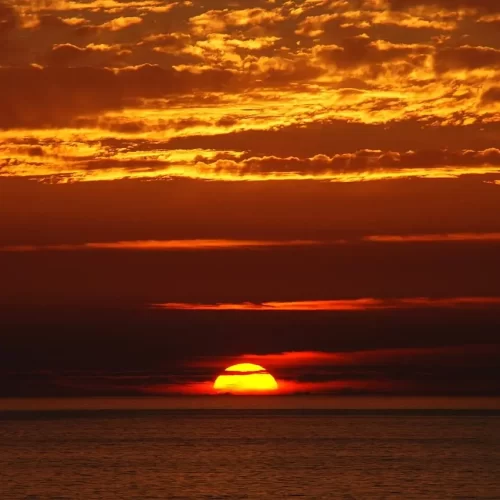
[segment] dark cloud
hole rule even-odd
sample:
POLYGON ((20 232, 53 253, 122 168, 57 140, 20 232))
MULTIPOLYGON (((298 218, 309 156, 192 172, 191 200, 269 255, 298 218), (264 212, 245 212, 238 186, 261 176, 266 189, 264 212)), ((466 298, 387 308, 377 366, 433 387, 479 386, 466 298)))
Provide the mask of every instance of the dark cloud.
POLYGON ((95 45, 91 44, 85 47, 81 47, 68 43, 63 44, 58 44, 53 46, 51 51, 47 58, 49 64, 56 66, 92 65, 95 66, 114 65, 124 61, 130 53, 130 51, 123 49, 119 46, 95 45))
POLYGON ((274 156, 246 158, 240 161, 228 160, 221 160, 215 163, 215 167, 222 172, 232 172, 238 175, 282 173, 297 173, 301 175, 313 175, 358 172, 376 172, 384 169, 388 171, 402 169, 408 169, 408 175, 411 175, 411 169, 422 169, 438 167, 500 165, 500 149, 492 148, 484 151, 473 151, 469 150, 461 151, 433 150, 410 151, 401 153, 389 151, 360 150, 354 153, 342 154, 331 157, 324 155, 317 155, 311 158, 286 157, 282 158, 274 156))
POLYGON ((346 69, 358 66, 370 65, 374 65, 397 61, 407 61, 415 63, 422 62, 422 56, 432 51, 431 47, 423 45, 410 45, 389 43, 379 40, 371 40, 366 34, 344 39, 342 46, 331 46, 319 47, 317 50, 318 55, 327 63, 331 63, 342 69, 346 69))
POLYGON ((492 87, 483 93, 481 99, 482 103, 487 104, 500 102, 500 87, 492 87))
POLYGON ((18 17, 15 10, 10 6, 2 2, 0 5, 0 40, 8 35, 13 30, 18 27, 18 17))
POLYGON ((489 47, 473 46, 466 45, 461 47, 447 48, 438 50, 435 55, 435 67, 437 72, 443 72, 453 70, 459 70, 463 69, 472 70, 491 67, 500 67, 500 50, 489 47))
POLYGON ((417 6, 435 6, 448 9, 453 11, 459 8, 466 8, 482 10, 489 12, 500 12, 500 3, 496 0, 389 0, 390 7, 394 9, 406 9, 417 6))
MULTIPOLYGON (((177 93, 199 90, 222 90, 230 84, 233 79, 232 73, 222 70, 208 70, 199 75, 188 72, 179 72, 150 65, 125 68, 115 72, 110 70, 90 67, 70 68, 0 68, 0 128, 58 126, 70 125, 78 116, 97 114, 109 110, 120 110, 126 105, 136 104, 143 98, 158 98, 177 93)), ((72 47, 65 47, 65 57, 70 51, 73 55, 79 50, 72 47)))
POLYGON ((318 154, 333 155, 365 149, 398 151, 421 150, 456 150, 458 143, 463 149, 480 150, 491 148, 496 142, 496 138, 500 131, 500 123, 492 120, 486 123, 480 120, 473 124, 462 124, 470 115, 455 115, 456 126, 442 120, 436 119, 431 122, 414 118, 386 123, 382 126, 378 124, 368 124, 337 119, 321 120, 308 124, 292 125, 264 131, 254 130, 214 135, 199 135, 195 137, 174 137, 169 143, 169 147, 182 149, 187 148, 194 148, 247 151, 253 156, 312 157, 318 154))
POLYGON ((21 47, 16 39, 15 35, 20 25, 20 20, 15 9, 11 6, 3 2, 0 2, 0 63, 11 63, 15 61, 21 51, 21 47))

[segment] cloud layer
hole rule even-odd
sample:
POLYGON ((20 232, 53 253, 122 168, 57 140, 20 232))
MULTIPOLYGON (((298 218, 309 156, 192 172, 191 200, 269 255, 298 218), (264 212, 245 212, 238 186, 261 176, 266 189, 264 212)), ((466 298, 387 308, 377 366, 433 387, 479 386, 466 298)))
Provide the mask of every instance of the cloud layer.
POLYGON ((495 2, 394 0, 325 2, 235 2, 230 9, 220 1, 204 7, 200 2, 162 2, 139 0, 133 2, 87 1, 14 2, 3 0, 0 11, 0 176, 24 177, 55 182, 184 177, 229 180, 260 180, 272 178, 314 178, 348 182, 406 177, 434 177, 455 178, 461 175, 498 176, 499 152, 493 129, 498 125, 498 81, 500 69, 500 47, 495 36, 498 8, 495 2), (347 131, 357 125, 355 149, 335 137, 336 151, 326 130, 334 124, 347 131), (432 144, 429 136, 442 134, 451 128, 467 131, 469 145, 463 150, 459 141, 442 140, 432 144), (414 133, 390 134, 392 145, 387 148, 387 130, 405 125, 414 128, 414 133), (289 153, 280 149, 276 134, 288 135, 289 153), (320 129, 313 149, 308 139, 309 129, 320 129), (381 136, 377 144, 368 138, 370 126, 381 136))

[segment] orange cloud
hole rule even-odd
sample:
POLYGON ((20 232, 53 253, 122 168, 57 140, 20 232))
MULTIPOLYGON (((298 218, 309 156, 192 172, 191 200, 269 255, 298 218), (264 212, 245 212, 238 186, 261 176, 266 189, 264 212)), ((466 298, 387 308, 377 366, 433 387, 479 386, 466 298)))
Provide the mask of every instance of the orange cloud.
MULTIPOLYGON (((76 149, 77 140, 69 141, 66 147, 38 147, 50 154, 40 155, 35 159, 23 153, 28 147, 11 138, 0 149, 0 176, 49 177, 82 181, 123 179, 132 177, 141 178, 183 177, 205 179, 240 181, 245 180, 260 181, 278 179, 312 179, 348 182, 418 177, 423 178, 455 178, 465 175, 500 174, 500 149, 494 148, 478 151, 423 150, 400 152, 364 149, 355 152, 331 155, 319 154, 309 158, 305 157, 254 156, 235 151, 155 149, 151 139, 152 149, 129 153, 123 148, 117 148, 115 153, 109 148, 100 150, 98 141, 93 141, 92 146, 82 141, 76 149), (58 154, 58 148, 67 154, 58 154)), ((176 121, 162 120, 162 126, 173 135, 189 134, 193 130, 216 130, 236 126, 229 118, 221 118, 214 125, 195 117, 176 121)), ((101 117, 100 126, 108 128, 111 132, 130 134, 148 134, 148 124, 137 121, 119 121, 101 117)))
POLYGON ((105 12, 106 13, 115 13, 127 11, 167 12, 177 5, 177 2, 173 2, 166 6, 162 0, 132 0, 125 2, 114 0, 89 0, 85 1, 63 0, 47 0, 43 1, 19 0, 19 5, 23 10, 34 13, 52 11, 73 11, 86 10, 97 13, 105 12))
POLYGON ((314 351, 289 351, 269 354, 244 354, 221 359, 198 359, 189 364, 190 366, 199 367, 203 367, 218 368, 235 362, 235 358, 238 362, 253 363, 262 365, 267 368, 288 367, 302 367, 344 363, 346 358, 345 353, 314 351))
POLYGON ((99 28, 112 31, 119 31, 134 25, 141 24, 144 20, 140 17, 119 17, 107 22, 100 25, 99 28))
POLYGON ((273 241, 271 240, 248 240, 198 239, 196 240, 158 240, 103 242, 72 244, 42 245, 24 245, 0 247, 0 251, 9 252, 57 251, 119 250, 148 251, 168 251, 191 250, 210 250, 243 249, 266 247, 297 246, 308 246, 321 244, 320 242, 309 240, 273 241))
MULTIPOLYGON (((304 382, 292 380, 277 379, 278 389, 261 395, 265 397, 275 395, 301 394, 308 393, 327 393, 350 392, 390 392, 395 389, 395 384, 392 382, 373 380, 336 380, 313 382, 304 382)), ((143 387, 142 392, 146 394, 155 395, 216 395, 217 393, 213 388, 213 381, 205 381, 180 384, 159 384, 143 387)))
POLYGON ((211 10, 197 16, 193 17, 189 20, 194 34, 201 35, 214 32, 219 33, 224 32, 227 26, 235 26, 240 28, 257 25, 268 24, 273 24, 284 20, 283 15, 276 9, 272 9, 268 10, 260 8, 250 8, 238 10, 211 10))
POLYGON ((479 308, 483 307, 500 306, 500 297, 462 297, 440 298, 417 297, 413 298, 404 298, 384 299, 368 298, 337 300, 320 300, 300 301, 251 303, 253 302, 233 303, 201 304, 191 303, 172 303, 154 304, 153 307, 171 310, 189 310, 222 311, 234 310, 241 311, 353 311, 376 310, 404 309, 472 307, 479 308))
POLYGON ((388 243, 402 243, 425 242, 442 242, 479 241, 500 241, 500 233, 451 233, 447 234, 428 234, 406 235, 377 235, 367 236, 363 238, 366 241, 388 243))
POLYGON ((453 178, 468 174, 489 175, 498 173, 498 152, 494 130, 498 100, 496 87, 500 73, 499 47, 492 36, 483 35, 499 17, 497 0, 402 0, 274 2, 255 2, 244 7, 155 0, 23 1, 0 4, 0 110, 1 144, 11 140, 38 143, 83 143, 96 149, 83 160, 68 155, 27 160, 22 154, 0 158, 0 175, 56 181, 181 177, 224 180, 312 179, 346 182, 414 177, 453 178), (211 137, 217 142, 239 143, 240 156, 176 163, 162 159, 153 146, 182 138, 195 146, 211 137), (377 141, 370 131, 359 131, 357 145, 349 148, 340 137, 330 138, 327 128, 335 119, 344 122, 346 130, 354 124, 375 126, 377 141), (471 150, 451 151, 462 143, 444 133, 442 141, 428 139, 433 132, 451 126, 470 130, 471 150), (402 124, 411 124, 411 132, 396 137, 389 148, 383 130, 402 124), (291 130, 290 151, 282 150, 271 136, 281 134, 291 130), (309 127, 321 130, 314 149, 305 138, 309 127), (481 23, 482 30, 468 30, 470 20, 481 23), (446 35, 430 37, 428 29, 446 31, 446 35), (264 139, 253 140, 252 132, 267 132, 264 139), (135 150, 138 138, 147 144, 144 151, 135 150), (295 152, 302 143, 308 153, 295 152), (136 157, 123 157, 130 148, 136 157))
POLYGON ((315 394, 328 393, 362 393, 366 392, 385 393, 396 391, 398 385, 403 386, 404 384, 393 381, 375 380, 357 380, 334 380, 313 382, 309 382, 290 380, 277 380, 280 385, 278 392, 283 395, 288 394, 298 394, 311 393, 315 394))
MULTIPOLYGON (((458 346, 448 346, 413 348, 402 348, 363 350, 348 352, 298 351, 267 354, 245 354, 237 358, 243 362, 247 362, 263 364, 269 369, 277 369, 281 367, 296 368, 314 366, 325 366, 329 365, 336 366, 357 366, 413 364, 417 365, 425 360, 434 360, 445 359, 448 364, 453 362, 464 366, 463 356, 468 355, 472 362, 480 358, 489 359, 489 355, 494 356, 499 352, 499 347, 495 345, 460 345, 458 346)), ((221 360, 206 362, 202 360, 194 363, 194 366, 220 366, 221 360)))
MULTIPOLYGON (((0 252, 69 251, 115 250, 136 251, 181 251, 198 250, 203 251, 212 250, 264 248, 269 247, 331 246, 342 245, 357 245, 365 243, 416 243, 449 242, 490 242, 500 241, 500 233, 450 233, 446 234, 419 234, 397 235, 371 235, 350 239, 328 240, 247 240, 219 239, 154 240, 141 240, 106 242, 92 242, 71 244, 21 245, 0 246, 0 252)), ((229 304, 225 306, 229 308, 238 307, 238 304, 229 304)))

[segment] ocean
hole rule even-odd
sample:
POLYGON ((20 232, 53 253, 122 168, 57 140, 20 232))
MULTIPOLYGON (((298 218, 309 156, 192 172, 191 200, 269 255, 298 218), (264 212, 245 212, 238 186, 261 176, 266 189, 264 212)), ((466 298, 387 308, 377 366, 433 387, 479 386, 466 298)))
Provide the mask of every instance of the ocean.
POLYGON ((9 411, 0 412, 0 500, 91 499, 166 499, 170 500, 233 499, 385 499, 500 499, 500 412, 288 410, 167 410, 127 411, 123 410, 9 411))

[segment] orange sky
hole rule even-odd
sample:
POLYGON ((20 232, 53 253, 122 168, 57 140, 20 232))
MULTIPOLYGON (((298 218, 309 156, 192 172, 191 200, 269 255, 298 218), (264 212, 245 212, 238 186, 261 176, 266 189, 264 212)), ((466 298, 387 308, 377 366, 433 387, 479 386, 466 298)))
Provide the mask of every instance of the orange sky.
MULTIPOLYGON (((236 362, 253 352, 261 356, 292 352, 324 352, 331 369, 340 353, 350 351, 495 345, 500 297, 500 3, 496 0, 215 0, 209 2, 150 0, 0 0, 0 335, 5 349, 0 354, 0 395, 70 395, 74 393, 139 394, 161 390, 169 394, 209 385, 225 362, 236 362), (209 359, 195 374, 192 359, 209 359), (104 353, 91 361, 84 353, 102 349, 104 353), (137 360, 122 351, 126 346, 137 354, 137 360), (136 377, 129 386, 123 377, 136 377), (163 349, 165 362, 156 357, 163 349)), ((402 374, 384 366, 314 373, 291 364, 279 377, 285 392, 431 392, 500 395, 500 385, 480 361, 485 352, 477 351, 474 381, 448 382, 458 375, 442 352, 425 371, 417 366, 402 374), (433 387, 421 370, 440 379, 433 387)))

